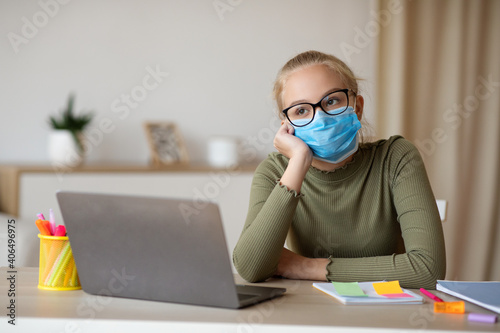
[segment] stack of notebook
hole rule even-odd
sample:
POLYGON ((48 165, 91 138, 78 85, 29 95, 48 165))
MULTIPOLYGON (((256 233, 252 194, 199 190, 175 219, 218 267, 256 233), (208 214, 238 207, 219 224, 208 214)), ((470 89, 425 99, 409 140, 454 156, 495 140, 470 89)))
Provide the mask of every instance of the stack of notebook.
POLYGON ((451 295, 465 300, 500 314, 500 282, 472 282, 450 281, 438 280, 436 287, 436 289, 451 295))

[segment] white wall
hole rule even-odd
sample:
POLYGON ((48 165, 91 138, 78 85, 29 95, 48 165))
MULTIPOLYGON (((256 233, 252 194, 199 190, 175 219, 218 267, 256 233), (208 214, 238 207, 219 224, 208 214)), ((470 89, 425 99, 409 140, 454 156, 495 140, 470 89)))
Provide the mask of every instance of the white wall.
MULTIPOLYGON (((131 1, 62 0, 12 1, 0 0, 0 163, 31 162, 47 162, 48 115, 60 112, 70 92, 76 92, 76 110, 94 109, 97 116, 91 128, 93 132, 89 161, 122 161, 147 163, 149 154, 141 123, 147 120, 172 121, 177 123, 185 139, 191 161, 201 162, 206 159, 206 142, 212 135, 229 135, 253 142, 248 158, 256 152, 259 160, 272 150, 272 138, 266 130, 274 119, 275 108, 271 96, 271 87, 277 71, 289 58, 302 51, 313 49, 335 54, 349 63, 356 74, 365 78, 366 116, 373 120, 374 47, 376 38, 363 38, 361 34, 374 19, 370 14, 373 1, 357 0, 307 0, 300 1, 278 0, 229 0, 163 1, 157 0, 131 1), (167 74, 134 109, 120 101, 122 94, 138 93, 150 68, 167 74), (107 133, 97 130, 101 119, 110 119, 113 129, 107 133), (341 50, 341 45, 357 47, 356 53, 349 55, 341 50), (215 4, 225 4, 227 11, 216 11, 215 4)), ((148 85, 156 85, 155 81, 149 78, 148 85)))

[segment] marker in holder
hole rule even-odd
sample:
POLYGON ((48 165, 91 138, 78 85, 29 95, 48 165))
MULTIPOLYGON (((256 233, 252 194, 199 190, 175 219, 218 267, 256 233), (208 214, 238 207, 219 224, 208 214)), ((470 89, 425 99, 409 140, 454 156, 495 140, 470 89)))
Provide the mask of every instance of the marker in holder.
POLYGON ((39 234, 40 242, 39 273, 39 279, 38 288, 48 290, 74 290, 81 289, 79 278, 68 238, 67 236, 49 236, 39 234))
POLYGON ((435 302, 434 305, 434 312, 437 313, 446 313, 461 314, 465 313, 465 303, 462 301, 459 301, 455 302, 435 302))

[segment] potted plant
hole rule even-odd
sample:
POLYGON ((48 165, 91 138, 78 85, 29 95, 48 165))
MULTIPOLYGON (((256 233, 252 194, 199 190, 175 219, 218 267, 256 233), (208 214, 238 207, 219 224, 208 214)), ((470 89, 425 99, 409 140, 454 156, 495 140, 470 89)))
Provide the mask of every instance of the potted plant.
POLYGON ((49 156, 52 162, 72 166, 80 165, 83 161, 84 149, 82 142, 82 134, 84 130, 90 123, 93 117, 93 113, 89 112, 84 114, 76 115, 74 112, 74 95, 70 94, 67 104, 59 116, 49 116, 49 124, 54 131, 50 134, 49 141, 49 156))

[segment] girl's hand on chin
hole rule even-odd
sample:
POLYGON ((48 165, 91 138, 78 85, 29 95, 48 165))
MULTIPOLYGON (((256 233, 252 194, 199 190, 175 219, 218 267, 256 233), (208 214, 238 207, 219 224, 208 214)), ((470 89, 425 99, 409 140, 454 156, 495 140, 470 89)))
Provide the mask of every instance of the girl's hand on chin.
POLYGON ((275 136, 273 144, 276 149, 282 154, 290 159, 296 157, 301 157, 310 161, 312 161, 312 152, 305 142, 300 139, 294 135, 294 127, 287 122, 285 120, 275 136))

